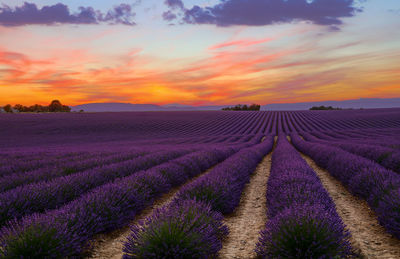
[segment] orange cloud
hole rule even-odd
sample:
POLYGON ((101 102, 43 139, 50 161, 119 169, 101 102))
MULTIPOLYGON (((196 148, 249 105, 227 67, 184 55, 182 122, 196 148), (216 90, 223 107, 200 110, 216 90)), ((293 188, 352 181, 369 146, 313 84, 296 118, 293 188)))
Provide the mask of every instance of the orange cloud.
POLYGON ((393 59, 385 59, 383 66, 383 61, 375 57, 369 63, 365 63, 366 56, 362 54, 329 57, 315 51, 312 43, 296 48, 265 48, 259 44, 270 41, 268 38, 259 40, 243 40, 226 42, 211 46, 201 58, 164 59, 150 55, 141 48, 132 48, 124 54, 110 56, 85 49, 62 47, 53 47, 46 55, 39 59, 27 54, 0 48, 0 104, 11 103, 21 103, 27 105, 34 103, 46 104, 53 98, 61 99, 63 103, 71 105, 89 102, 113 102, 117 101, 143 103, 156 103, 160 104, 180 102, 187 104, 227 104, 257 102, 263 104, 271 102, 287 102, 368 97, 379 96, 379 97, 400 96, 398 76, 400 69, 393 59), (374 70, 374 62, 386 69, 374 70))

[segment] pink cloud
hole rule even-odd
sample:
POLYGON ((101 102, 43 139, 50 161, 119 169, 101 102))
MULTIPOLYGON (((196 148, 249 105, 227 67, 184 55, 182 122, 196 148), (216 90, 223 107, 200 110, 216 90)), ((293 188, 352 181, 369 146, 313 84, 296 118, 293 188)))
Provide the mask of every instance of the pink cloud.
POLYGON ((231 41, 222 43, 214 45, 210 47, 209 46, 209 50, 214 50, 229 47, 236 46, 243 47, 247 47, 255 45, 264 43, 269 42, 273 40, 272 38, 264 38, 266 39, 254 40, 248 40, 250 39, 231 41))

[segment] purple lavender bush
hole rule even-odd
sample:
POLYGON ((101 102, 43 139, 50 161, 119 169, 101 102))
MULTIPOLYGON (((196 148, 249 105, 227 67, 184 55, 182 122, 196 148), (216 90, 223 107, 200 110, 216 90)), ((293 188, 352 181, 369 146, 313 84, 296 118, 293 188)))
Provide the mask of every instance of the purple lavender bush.
POLYGON ((298 205, 287 208, 268 221, 266 229, 261 232, 259 242, 256 249, 257 254, 262 258, 290 258, 294 259, 301 258, 349 258, 352 254, 348 240, 349 234, 346 230, 340 217, 336 216, 335 207, 328 211, 326 208, 315 205, 310 206, 298 205))
POLYGON ((289 143, 284 135, 280 135, 272 159, 271 171, 267 185, 267 212, 269 220, 265 229, 261 231, 259 241, 256 248, 256 252, 260 258, 345 258, 353 255, 349 240, 349 233, 335 209, 335 204, 326 191, 315 173, 301 157, 299 153, 289 143))
POLYGON ((274 139, 270 136, 262 143, 249 148, 243 149, 215 167, 209 172, 184 188, 178 193, 172 203, 157 211, 150 217, 144 221, 132 227, 132 232, 124 247, 124 258, 214 258, 222 247, 221 240, 227 233, 227 228, 221 224, 222 217, 220 213, 231 213, 238 204, 243 188, 262 157, 272 149, 274 139))
POLYGON ((381 197, 376 209, 378 215, 378 219, 381 224, 388 230, 388 232, 399 238, 400 236, 400 187, 395 189, 391 189, 381 197))
POLYGON ((383 166, 387 168, 396 172, 400 173, 400 152, 391 148, 387 147, 383 147, 378 145, 364 144, 357 143, 357 142, 352 140, 348 140, 345 142, 330 141, 322 139, 319 139, 307 133, 302 133, 306 140, 322 144, 335 146, 354 154, 370 159, 383 166))
POLYGON ((217 253, 222 247, 222 240, 228 233, 228 229, 222 222, 223 216, 219 213, 211 210, 211 207, 207 204, 192 200, 184 200, 184 201, 173 203, 155 211, 152 215, 136 225, 132 226, 132 231, 125 244, 123 250, 125 259, 136 258, 183 258, 206 258, 215 257, 217 253))
POLYGON ((242 191, 245 185, 249 180, 251 175, 265 154, 266 155, 272 149, 273 143, 273 138, 268 136, 268 139, 261 143, 249 148, 244 149, 240 151, 212 169, 213 170, 180 190, 175 199, 176 200, 194 199, 200 201, 210 204, 213 210, 226 214, 232 213, 238 204, 239 203, 242 191))
POLYGON ((71 161, 67 160, 67 159, 61 162, 60 165, 52 165, 29 171, 16 173, 1 177, 0 178, 0 193, 14 188, 25 184, 43 181, 48 181, 57 177, 70 175, 79 172, 90 169, 94 170, 98 169, 99 170, 105 166, 128 160, 131 160, 148 153, 141 151, 134 151, 127 154, 119 154, 109 155, 105 157, 85 159, 84 158, 71 161))
POLYGON ((158 152, 140 157, 136 159, 113 164, 90 170, 70 175, 57 178, 47 182, 42 182, 21 186, 0 194, 0 226, 6 223, 8 220, 21 218, 22 216, 31 214, 37 212, 42 212, 49 209, 53 209, 77 198, 92 189, 112 181, 115 179, 133 174, 141 170, 150 168, 154 166, 173 159, 188 153, 188 150, 181 150, 176 150, 158 152))
MULTIPOLYGON (((167 192, 172 186, 171 182, 162 173, 163 164, 145 171, 138 172, 132 175, 118 179, 113 182, 100 186, 79 198, 57 209, 41 214, 36 214, 25 217, 18 221, 10 222, 0 230, 0 255, 13 254, 12 258, 19 258, 25 255, 12 248, 17 245, 21 251, 26 251, 26 254, 35 254, 37 250, 43 250, 44 257, 53 258, 75 257, 82 254, 90 243, 90 239, 96 234, 117 229, 125 225, 147 206, 163 193, 167 192), (47 238, 48 233, 52 233, 53 238, 64 237, 60 242, 51 242, 41 246, 39 241, 47 238), (44 226, 46 231, 40 231, 34 236, 28 233, 37 225, 44 226), (52 256, 53 251, 60 251, 56 256, 52 256), (20 240, 25 240, 21 244, 20 240)), ((180 170, 175 172, 175 176, 187 179, 184 162, 191 168, 193 162, 185 158, 191 158, 201 164, 202 159, 200 155, 204 156, 207 162, 217 163, 232 152, 231 148, 226 149, 213 149, 206 153, 199 151, 171 161, 166 163, 172 165, 176 162, 181 164, 180 170)))
POLYGON ((1 230, 0 241, 0 257, 5 259, 22 258, 62 258, 66 255, 70 255, 75 257, 80 255, 76 252, 77 248, 70 244, 72 239, 76 242, 82 241, 82 237, 80 237, 68 229, 66 222, 53 220, 55 219, 50 216, 32 215, 32 216, 19 223, 14 221, 10 227, 1 230))
POLYGON ((328 169, 329 173, 341 181, 353 194, 357 195, 366 200, 371 207, 377 214, 379 223, 386 228, 387 231, 400 239, 400 203, 398 199, 398 190, 400 187, 400 175, 383 167, 372 161, 367 159, 350 153, 335 147, 330 146, 313 142, 302 141, 297 135, 292 135, 292 140, 295 146, 315 160, 321 167, 328 169), (321 153, 325 154, 322 158, 321 153))

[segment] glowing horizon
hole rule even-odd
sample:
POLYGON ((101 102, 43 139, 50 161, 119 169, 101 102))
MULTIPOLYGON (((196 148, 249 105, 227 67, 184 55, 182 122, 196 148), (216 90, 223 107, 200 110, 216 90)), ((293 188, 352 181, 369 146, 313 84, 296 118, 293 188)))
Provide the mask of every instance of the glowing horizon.
MULTIPOLYGON (((233 7, 224 7, 218 0, 190 1, 169 0, 165 1, 124 1, 123 5, 110 4, 106 1, 80 1, 79 5, 67 3, 56 5, 59 1, 33 1, 37 9, 22 9, 23 1, 0 0, 1 4, 9 6, 0 8, 0 106, 9 103, 27 105, 37 104, 48 105, 52 99, 59 99, 63 104, 70 105, 98 102, 146 103, 159 104, 177 103, 191 105, 221 105, 241 103, 283 103, 370 98, 387 98, 400 97, 400 33, 400 3, 395 0, 381 1, 377 0, 357 1, 341 0, 344 8, 338 9, 336 18, 332 18, 332 14, 318 13, 325 9, 318 5, 319 0, 307 4, 289 20, 285 12, 276 18, 262 20, 228 11, 244 1, 234 0, 225 1, 233 7), (53 20, 44 10, 63 10, 67 4, 70 12, 53 20), (84 17, 83 9, 78 9, 80 5, 93 7, 94 15, 84 17), (222 16, 214 15, 211 19, 205 9, 222 11, 222 16), (306 8, 314 8, 311 14, 306 8)), ((263 3, 271 0, 252 0, 245 2, 263 3)))

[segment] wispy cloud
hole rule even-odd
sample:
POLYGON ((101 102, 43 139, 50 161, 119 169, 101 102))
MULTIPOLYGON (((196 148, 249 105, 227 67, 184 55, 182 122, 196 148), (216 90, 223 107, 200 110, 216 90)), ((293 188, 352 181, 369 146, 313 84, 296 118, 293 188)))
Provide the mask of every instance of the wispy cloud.
POLYGON ((272 41, 272 38, 264 38, 266 39, 254 40, 247 39, 245 40, 240 40, 230 41, 214 45, 210 47, 209 46, 209 50, 213 50, 218 49, 230 47, 234 46, 247 47, 264 43, 271 41, 272 41))

